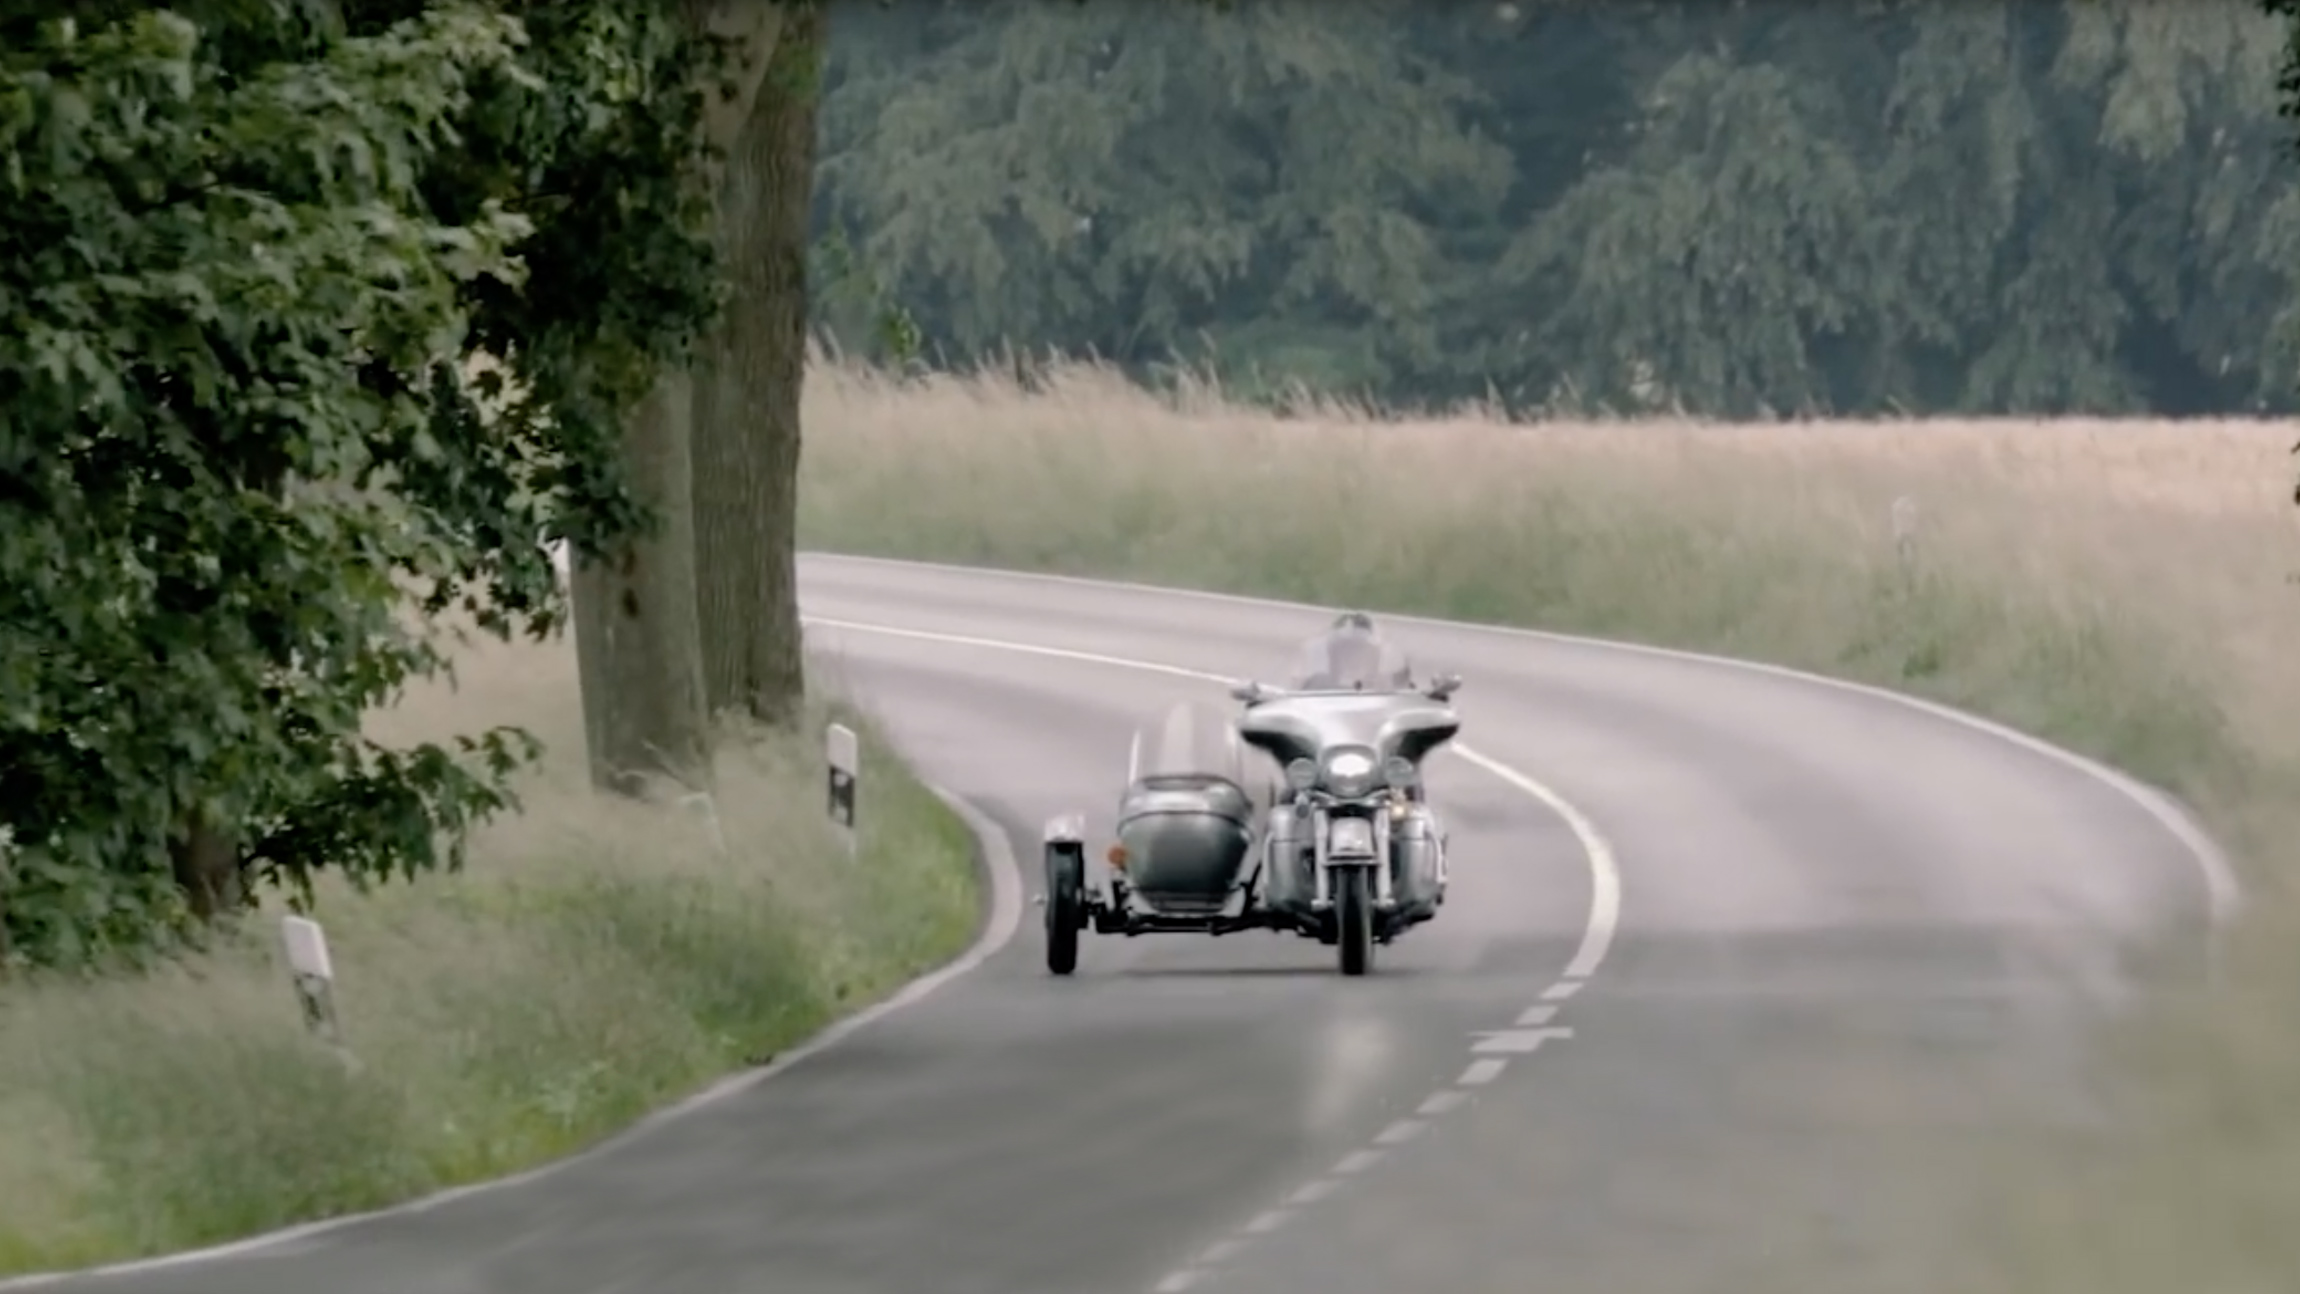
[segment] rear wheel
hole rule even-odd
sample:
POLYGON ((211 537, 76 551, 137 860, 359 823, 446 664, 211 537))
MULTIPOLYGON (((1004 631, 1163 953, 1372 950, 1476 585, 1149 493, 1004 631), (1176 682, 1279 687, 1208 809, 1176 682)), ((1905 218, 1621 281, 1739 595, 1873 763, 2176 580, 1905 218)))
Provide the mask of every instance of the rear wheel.
POLYGON ((1074 971, 1077 963, 1080 931, 1085 922, 1083 856, 1076 848, 1049 846, 1046 857, 1047 889, 1044 907, 1047 970, 1054 975, 1067 976, 1074 971))
POLYGON ((1368 972, 1372 955, 1372 912, 1369 869, 1361 866, 1336 869, 1335 909, 1341 973, 1346 976, 1362 976, 1368 972))

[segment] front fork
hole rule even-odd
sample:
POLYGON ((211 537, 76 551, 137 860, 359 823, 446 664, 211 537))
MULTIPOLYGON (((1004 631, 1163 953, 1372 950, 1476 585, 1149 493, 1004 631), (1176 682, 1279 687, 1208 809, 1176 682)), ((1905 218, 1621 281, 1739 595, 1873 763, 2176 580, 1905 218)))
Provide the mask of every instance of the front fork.
MULTIPOLYGON (((1373 808, 1371 815, 1375 855, 1371 861, 1374 871, 1374 902, 1377 909, 1388 910, 1396 907, 1390 809, 1386 801, 1373 808)), ((1312 805, 1311 835, 1313 847, 1313 893, 1311 906, 1314 911, 1328 911, 1333 905, 1331 871, 1334 864, 1329 855, 1329 811, 1325 805, 1312 805)))

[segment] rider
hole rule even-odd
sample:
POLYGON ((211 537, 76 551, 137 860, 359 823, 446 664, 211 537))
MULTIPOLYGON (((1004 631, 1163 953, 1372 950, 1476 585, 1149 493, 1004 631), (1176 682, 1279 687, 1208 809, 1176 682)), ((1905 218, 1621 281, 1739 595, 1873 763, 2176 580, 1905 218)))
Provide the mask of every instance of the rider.
MULTIPOLYGON (((1307 670, 1294 686, 1301 691, 1364 691, 1369 688, 1407 692, 1418 689, 1408 657, 1388 645, 1370 617, 1363 612, 1351 611, 1338 616, 1320 635, 1306 643, 1307 670)), ((1417 803, 1426 803, 1426 793, 1418 781, 1402 792, 1406 798, 1417 803)))
POLYGON ((1306 690, 1364 690, 1370 682, 1404 689, 1412 686, 1410 668, 1399 658, 1393 658, 1368 614, 1352 611, 1341 614, 1313 645, 1316 663, 1300 685, 1306 690))

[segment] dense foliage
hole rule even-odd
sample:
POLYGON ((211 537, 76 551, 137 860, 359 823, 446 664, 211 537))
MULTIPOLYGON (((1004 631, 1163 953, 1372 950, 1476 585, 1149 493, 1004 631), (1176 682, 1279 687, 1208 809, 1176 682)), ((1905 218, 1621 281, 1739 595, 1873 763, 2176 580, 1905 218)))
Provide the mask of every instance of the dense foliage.
MULTIPOLYGON (((929 347, 962 362, 1006 346, 1097 353, 1142 371, 1209 359, 1248 392, 1282 376, 1404 403, 1499 395, 1521 406, 1586 401, 1626 410, 1679 404, 1709 412, 2235 411, 2290 408, 2300 341, 2291 326, 2300 193, 2275 105, 2281 30, 2249 0, 1818 4, 1539 0, 1442 6, 1393 0, 1254 0, 1229 11, 1096 0, 1077 5, 898 0, 838 10, 826 102, 819 217, 913 313, 929 347)), ((817 322, 869 341, 832 295, 817 322)))
POLYGON ((621 485, 614 439, 623 411, 710 316, 716 267, 681 172, 695 157, 694 43, 654 4, 519 5, 217 0, 166 10, 126 5, 0 5, 0 566, 0 954, 63 963, 149 945, 154 935, 236 908, 264 880, 300 890, 328 867, 363 882, 457 863, 465 826, 509 804, 507 774, 532 748, 520 733, 482 733, 453 748, 384 749, 361 736, 362 714, 445 664, 431 614, 455 608, 488 633, 547 630, 561 598, 537 536, 552 527, 601 543, 644 520, 621 485), (480 351, 503 360, 514 386, 461 380, 480 351))

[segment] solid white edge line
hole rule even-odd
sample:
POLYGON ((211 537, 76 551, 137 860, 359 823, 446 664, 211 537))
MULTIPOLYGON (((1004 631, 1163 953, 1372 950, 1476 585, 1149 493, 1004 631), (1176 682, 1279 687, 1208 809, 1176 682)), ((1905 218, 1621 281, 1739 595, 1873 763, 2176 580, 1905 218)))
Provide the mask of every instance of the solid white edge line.
POLYGON ((1581 941, 1563 974, 1566 978, 1583 979, 1593 974, 1606 957, 1620 926, 1622 903, 1622 880, 1618 861, 1607 838, 1576 806, 1543 784, 1506 765, 1456 742, 1453 748, 1458 755, 1538 800, 1566 824, 1579 841, 1587 858, 1592 887, 1589 912, 1581 941))
POLYGON ((1025 908, 1020 867, 1007 832, 992 819, 946 789, 927 782, 926 787, 962 819, 976 838, 989 892, 989 912, 974 941, 953 960, 907 983, 890 997, 836 1021, 767 1064, 733 1074, 680 1101, 654 1111, 580 1151, 512 1175, 454 1187, 391 1206, 296 1225, 210 1247, 74 1270, 33 1273, 0 1279, 0 1292, 29 1289, 68 1280, 128 1275, 252 1255, 370 1221, 425 1212, 473 1196, 533 1182, 620 1147, 656 1127, 759 1086, 811 1057, 832 1049, 863 1028, 920 1001, 947 984, 975 970, 1016 936, 1025 908))
MULTIPOLYGON (((2158 822, 2189 853, 2202 878, 2214 924, 2227 925, 2243 902, 2243 886, 2225 852, 2195 821, 2190 810, 2170 793, 2100 761, 2078 754, 1993 720, 1943 703, 1882 687, 1775 664, 1691 650, 1529 628, 1385 613, 1396 622, 1613 651, 1767 675, 1903 706, 1993 737, 2091 776, 2126 797, 2158 822)), ((1180 598, 1233 605, 1324 612, 1332 608, 1282 599, 1253 597, 1137 582, 1105 580, 948 563, 936 563, 805 550, 799 556, 811 560, 968 576, 984 579, 1071 586, 1180 598)))

